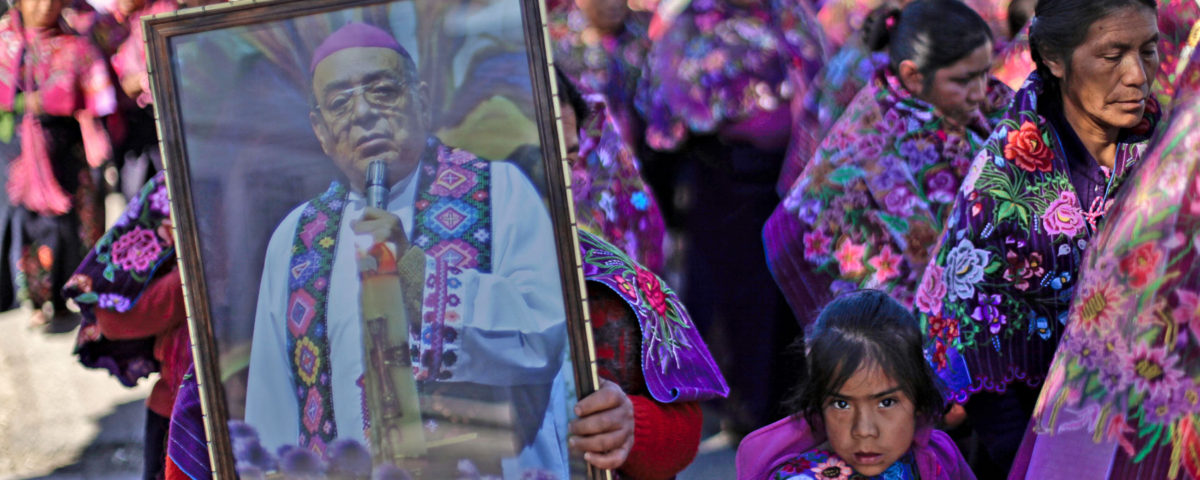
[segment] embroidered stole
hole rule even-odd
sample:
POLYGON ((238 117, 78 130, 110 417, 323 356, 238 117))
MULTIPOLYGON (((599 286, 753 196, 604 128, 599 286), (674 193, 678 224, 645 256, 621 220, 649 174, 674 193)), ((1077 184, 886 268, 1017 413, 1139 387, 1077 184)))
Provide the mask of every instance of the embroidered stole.
MULTIPOLYGON (((467 268, 489 274, 492 267, 491 237, 490 168, 488 163, 468 153, 431 142, 418 170, 418 198, 414 206, 412 244, 425 252, 424 288, 405 288, 405 306, 421 305, 419 311, 410 307, 409 352, 414 376, 419 380, 451 380, 459 346, 459 334, 464 321, 465 300, 461 297, 462 281, 458 278, 467 268)), ((326 192, 306 205, 296 226, 289 271, 289 293, 286 317, 288 336, 287 344, 298 402, 300 430, 298 444, 322 454, 331 441, 338 437, 334 411, 327 322, 327 307, 331 274, 348 190, 335 180, 326 192)), ((364 422, 369 422, 369 412, 364 412, 364 422)))

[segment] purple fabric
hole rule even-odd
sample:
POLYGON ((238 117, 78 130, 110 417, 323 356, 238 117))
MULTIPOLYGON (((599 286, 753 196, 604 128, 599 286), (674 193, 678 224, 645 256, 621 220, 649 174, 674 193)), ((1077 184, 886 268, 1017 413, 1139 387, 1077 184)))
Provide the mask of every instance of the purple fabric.
POLYGON ((802 324, 837 294, 850 289, 867 288, 881 289, 906 306, 913 305, 913 295, 929 258, 929 252, 943 226, 959 186, 973 158, 1004 113, 1013 91, 993 78, 988 82, 987 99, 972 120, 961 126, 945 121, 933 106, 911 95, 886 66, 862 89, 828 133, 764 227, 763 236, 770 271, 802 324))
POLYGON ((730 390, 682 303, 657 275, 643 268, 615 247, 593 235, 580 231, 579 236, 581 253, 586 280, 605 284, 627 302, 637 317, 642 331, 642 365, 647 389, 655 400, 664 403, 697 401, 726 396, 730 390))
POLYGON ((804 3, 776 1, 742 7, 726 1, 696 0, 689 3, 650 48, 635 98, 636 107, 646 119, 645 141, 650 147, 662 151, 673 151, 681 147, 690 134, 701 135, 721 131, 726 122, 739 122, 786 107, 798 88, 803 89, 824 61, 827 48, 814 14, 804 3), (804 71, 802 85, 793 85, 788 72, 796 67, 804 71))
POLYGON ((193 480, 199 480, 212 478, 206 435, 198 385, 193 366, 189 368, 180 387, 172 412, 167 444, 167 456, 176 467, 193 480))
POLYGON ((1107 226, 1092 239, 1089 253, 1080 269, 1080 282, 1068 315, 1067 325, 1046 378, 1033 419, 1036 431, 1026 435, 1025 443, 1032 443, 1029 472, 1038 479, 1063 470, 1054 464, 1054 459, 1091 453, 1097 468, 1108 468, 1106 475, 1088 477, 1115 479, 1167 478, 1200 478, 1200 399, 1196 398, 1200 381, 1200 239, 1200 164, 1196 152, 1200 147, 1200 55, 1193 55, 1184 76, 1177 79, 1171 111, 1145 156, 1130 176, 1107 218, 1107 226))
MULTIPOLYGON (((826 441, 824 434, 813 432, 807 422, 794 416, 790 416, 755 431, 743 439, 737 451, 736 466, 738 480, 765 480, 776 469, 790 459, 819 446, 826 441)), ((916 431, 911 448, 922 480, 975 480, 975 476, 947 433, 927 427, 920 427, 916 431)))
POLYGON ((162 266, 173 264, 176 252, 170 230, 170 209, 164 172, 160 172, 146 184, 109 231, 98 241, 64 287, 63 294, 79 305, 83 319, 77 335, 75 352, 85 367, 107 369, 126 386, 134 386, 139 379, 159 370, 159 363, 153 356, 154 339, 114 340, 102 336, 93 309, 104 308, 126 313, 134 306, 162 266))
POLYGON ((323 60, 334 53, 347 48, 355 48, 372 47, 392 49, 407 59, 411 60, 409 53, 389 34, 383 30, 364 23, 354 22, 341 27, 324 40, 315 50, 310 65, 310 73, 314 72, 318 64, 323 60))
POLYGON ((916 314, 926 335, 926 355, 947 385, 950 398, 961 403, 980 390, 1003 393, 1009 384, 1023 382, 1035 388, 1042 384, 1065 326, 1069 304, 1078 284, 1080 264, 1094 233, 1101 227, 1108 207, 1129 170, 1139 161, 1159 118, 1158 104, 1150 96, 1141 124, 1123 132, 1118 143, 1112 178, 1097 196, 1080 195, 1072 179, 1081 167, 1088 171, 1083 178, 1109 178, 1095 161, 1087 163, 1071 158, 1069 149, 1063 148, 1062 132, 1044 118, 1051 98, 1042 98, 1042 81, 1035 71, 1017 94, 1011 107, 976 158, 955 199, 954 206, 915 296, 916 314), (1094 200, 1084 205, 1080 198, 1094 200))

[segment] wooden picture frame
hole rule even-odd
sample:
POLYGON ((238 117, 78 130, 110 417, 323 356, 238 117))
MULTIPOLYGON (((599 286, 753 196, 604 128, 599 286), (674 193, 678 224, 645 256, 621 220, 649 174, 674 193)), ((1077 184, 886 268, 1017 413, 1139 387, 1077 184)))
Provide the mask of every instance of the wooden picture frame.
MULTIPOLYGON (((297 291, 314 288, 326 293, 317 302, 362 300, 336 295, 337 266, 302 281, 297 262, 301 228, 290 231, 279 223, 312 221, 306 209, 318 205, 332 178, 352 187, 340 197, 348 203, 359 197, 348 169, 336 166, 315 133, 332 105, 313 93, 313 57, 322 42, 350 22, 362 22, 388 33, 412 59, 413 76, 427 87, 428 136, 483 160, 509 160, 524 154, 524 170, 495 162, 467 162, 492 180, 475 185, 476 205, 491 205, 485 232, 494 235, 509 225, 544 244, 552 232, 554 252, 540 251, 539 271, 552 272, 558 290, 539 293, 561 298, 561 322, 542 329, 547 345, 563 345, 564 360, 545 353, 535 372, 554 372, 552 385, 539 383, 535 393, 497 380, 486 392, 452 392, 458 370, 480 369, 489 349, 461 349, 462 362, 447 366, 449 334, 438 341, 440 363, 417 380, 423 410, 435 399, 471 399, 440 404, 442 424, 422 423, 427 431, 449 431, 415 460, 398 461, 417 478, 441 478, 452 458, 432 454, 433 449, 480 455, 479 473, 517 478, 524 466, 508 463, 544 440, 547 421, 599 386, 574 222, 556 88, 546 37, 544 0, 249 0, 189 9, 144 19, 148 61, 184 285, 198 381, 215 478, 236 478, 238 465, 228 422, 246 420, 246 398, 256 394, 263 378, 287 377, 294 388, 270 401, 299 406, 299 444, 320 450, 331 445, 317 441, 333 419, 339 432, 357 429, 305 402, 299 378, 320 377, 319 363, 350 365, 339 358, 337 327, 322 324, 327 359, 297 347, 317 330, 295 310, 297 291), (292 365, 291 376, 258 374, 254 346, 279 344, 257 340, 266 311, 292 323, 287 343, 279 346, 292 365), (539 190, 541 202, 526 202, 519 213, 496 202, 505 181, 511 199, 528 187, 539 190), (275 236, 292 245, 290 261, 268 252, 275 236), (529 228, 526 218, 541 216, 534 207, 546 208, 547 228, 529 228), (325 423, 309 430, 304 413, 325 423), (532 412, 516 412, 526 403, 545 406, 532 412), (519 402, 514 395, 532 395, 534 402, 519 402), (503 427, 484 431, 484 419, 503 427), (263 264, 290 266, 279 273, 263 264), (512 172, 533 172, 524 182, 512 172), (487 441, 493 434, 515 442, 487 441), (274 289, 277 275, 288 288, 274 289), (568 403, 553 400, 567 391, 568 403), (545 333, 562 329, 562 339, 545 333), (273 299, 284 291, 283 306, 273 299)), ((411 215, 429 219, 419 201, 439 202, 454 195, 426 197, 422 177, 442 181, 442 155, 427 154, 411 176, 416 189, 411 215)), ((416 321, 481 329, 460 322, 491 314, 487 308, 472 310, 468 318, 428 317, 426 289, 403 309, 421 312, 416 321)), ((355 109, 388 101, 372 84, 342 90, 355 109)), ((611 474, 585 466, 578 454, 563 462, 570 478, 604 478, 611 474)), ((339 371, 326 370, 326 403, 346 413, 348 402, 338 402, 339 371)), ((424 345, 425 335, 408 336, 418 352, 407 356, 420 368, 435 344, 424 345)), ((430 252, 443 243, 421 244, 416 231, 411 235, 433 270, 449 261, 430 252)), ((496 378, 542 378, 495 364, 489 368, 496 378)), ((358 269, 374 250, 356 245, 358 269)), ((347 245, 353 235, 332 233, 333 244, 347 245)), ((339 264, 339 245, 328 250, 333 266, 339 264)), ((364 393, 360 415, 369 418, 368 395, 364 393)), ((409 229, 420 229, 424 220, 409 219, 409 229)), ((425 152, 450 152, 428 143, 425 152)), ((261 445, 273 455, 277 445, 261 445)), ((496 313, 489 318, 514 320, 496 313)))

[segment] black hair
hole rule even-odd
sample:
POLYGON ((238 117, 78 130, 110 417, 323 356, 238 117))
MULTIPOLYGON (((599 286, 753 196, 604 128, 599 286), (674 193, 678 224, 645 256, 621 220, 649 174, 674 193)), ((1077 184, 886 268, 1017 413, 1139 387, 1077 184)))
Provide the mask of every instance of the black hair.
POLYGON ((814 430, 823 429, 823 410, 826 401, 835 393, 862 367, 876 366, 899 386, 913 403, 918 424, 934 424, 941 418, 946 404, 939 383, 923 353, 923 337, 911 312, 885 293, 877 290, 861 290, 840 296, 825 306, 805 336, 807 374, 790 402, 795 415, 802 416, 814 430))
POLYGON ((890 69, 898 74, 900 63, 905 60, 913 61, 925 79, 924 89, 928 90, 933 82, 934 72, 951 65, 966 57, 981 46, 994 41, 990 28, 980 15, 959 0, 918 0, 908 4, 903 10, 889 5, 878 8, 869 15, 863 27, 865 45, 872 51, 888 49, 890 69))
POLYGON ((1014 38, 1018 36, 1028 23, 1033 14, 1034 9, 1038 0, 1013 0, 1009 5, 1007 12, 1007 22, 1010 36, 1014 38))
POLYGON ((1089 30, 1094 23, 1124 8, 1142 6, 1158 12, 1154 0, 1039 0, 1036 7, 1029 34, 1032 57, 1046 92, 1058 96, 1059 80, 1052 75, 1046 60, 1062 61, 1069 73, 1071 68, 1070 61, 1072 54, 1086 39, 1089 30))
POLYGON ((558 88, 561 96, 567 100, 568 105, 561 105, 564 107, 570 106, 574 111, 578 123, 582 124, 584 119, 589 115, 590 109, 579 90, 569 78, 560 69, 555 69, 555 74, 558 88))

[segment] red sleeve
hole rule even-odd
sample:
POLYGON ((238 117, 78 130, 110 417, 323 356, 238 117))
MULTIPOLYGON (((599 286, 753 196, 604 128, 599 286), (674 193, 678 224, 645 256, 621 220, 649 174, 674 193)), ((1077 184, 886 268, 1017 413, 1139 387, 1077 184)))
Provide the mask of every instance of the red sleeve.
POLYGON ((138 300, 131 310, 121 313, 112 310, 99 308, 95 309, 97 323, 103 335, 113 340, 151 337, 163 333, 186 321, 185 303, 178 269, 174 267, 170 272, 154 280, 138 300))
POLYGON ((698 402, 666 404, 659 403, 651 398, 637 395, 629 395, 633 404, 635 421, 635 438, 633 447, 620 471, 623 475, 640 480, 655 480, 672 478, 689 465, 696 456, 701 437, 702 413, 698 402))

